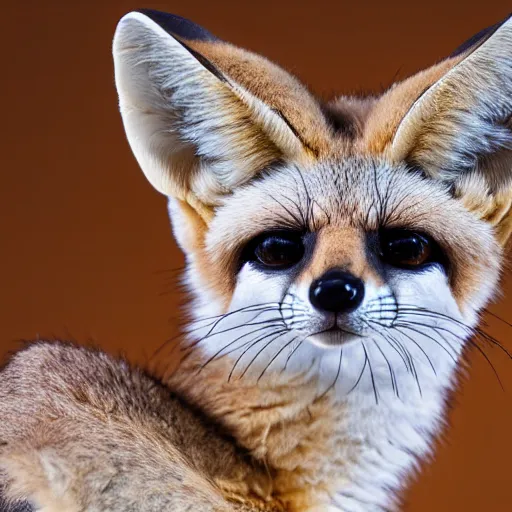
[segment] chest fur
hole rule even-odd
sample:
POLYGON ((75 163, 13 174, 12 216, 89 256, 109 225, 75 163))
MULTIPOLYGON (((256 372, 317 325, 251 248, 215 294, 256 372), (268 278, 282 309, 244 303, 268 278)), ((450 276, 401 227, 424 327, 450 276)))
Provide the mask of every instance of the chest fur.
MULTIPOLYGON (((202 408, 217 418, 229 429, 240 444, 273 473, 272 493, 292 511, 317 510, 362 511, 394 509, 396 492, 404 485, 404 477, 413 469, 416 462, 428 453, 431 441, 440 427, 446 387, 433 379, 425 390, 409 393, 407 399, 399 397, 388 389, 383 389, 376 400, 374 393, 363 386, 355 393, 349 393, 341 399, 332 394, 318 396, 316 386, 311 383, 290 382, 285 384, 272 383, 268 388, 241 383, 237 386, 227 385, 225 379, 219 382, 215 371, 188 389, 202 408)), ((411 375, 409 380, 403 380, 402 384, 415 385, 411 375)))

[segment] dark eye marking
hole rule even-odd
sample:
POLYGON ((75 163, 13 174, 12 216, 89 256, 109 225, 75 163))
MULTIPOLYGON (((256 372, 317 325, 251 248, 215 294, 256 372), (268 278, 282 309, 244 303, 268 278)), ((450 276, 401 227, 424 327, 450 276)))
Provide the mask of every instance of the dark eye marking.
POLYGON ((266 270, 276 271, 289 269, 302 261, 305 253, 305 245, 303 239, 303 233, 296 231, 286 230, 264 232, 256 237, 247 244, 242 253, 241 264, 249 262, 256 266, 266 270))
POLYGON ((388 229, 381 229, 378 235, 379 242, 378 253, 381 260, 385 263, 397 268, 413 270, 424 268, 426 265, 436 263, 441 264, 446 271, 447 259, 440 247, 434 239, 425 233, 401 228, 390 228, 388 229))
MULTIPOLYGON (((439 245, 431 236, 422 232, 404 228, 383 228, 371 236, 371 251, 382 263, 397 268, 409 270, 421 270, 432 264, 440 264, 446 272, 448 268, 448 259, 439 245)), ((241 253, 238 268, 242 268, 244 264, 249 263, 255 267, 265 271, 277 272, 299 267, 304 264, 311 254, 314 242, 311 238, 313 234, 290 229, 280 229, 261 233, 247 243, 241 253)))

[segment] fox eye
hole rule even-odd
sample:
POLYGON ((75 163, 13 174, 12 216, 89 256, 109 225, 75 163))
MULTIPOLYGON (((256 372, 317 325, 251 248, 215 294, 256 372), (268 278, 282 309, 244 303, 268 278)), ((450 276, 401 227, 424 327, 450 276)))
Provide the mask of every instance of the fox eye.
POLYGON ((300 234, 292 231, 282 231, 278 232, 271 232, 260 235, 250 243, 244 257, 245 261, 251 261, 265 268, 273 270, 282 270, 290 267, 300 262, 304 255, 304 245, 300 234))
POLYGON ((441 258, 440 248, 432 238, 424 234, 404 229, 387 229, 380 232, 380 257, 387 263, 396 267, 409 269, 416 268, 429 263, 440 262, 441 258))

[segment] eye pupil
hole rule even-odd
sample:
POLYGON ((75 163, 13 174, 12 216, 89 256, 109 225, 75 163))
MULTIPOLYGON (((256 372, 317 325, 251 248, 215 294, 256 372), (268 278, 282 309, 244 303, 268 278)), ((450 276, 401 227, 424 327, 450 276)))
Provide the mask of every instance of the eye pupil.
POLYGON ((388 253, 393 257, 399 259, 416 260, 420 259, 425 249, 425 245, 421 239, 414 235, 407 239, 401 239, 388 241, 387 245, 388 253))
POLYGON ((257 253, 260 261, 270 264, 281 264, 287 262, 293 251, 294 247, 289 241, 274 239, 266 239, 259 247, 257 253))
POLYGON ((288 233, 275 233, 263 234, 254 241, 252 255, 248 259, 266 268, 275 269, 283 269, 288 268, 298 263, 302 258, 304 254, 304 246, 300 235, 296 233, 288 233))
POLYGON ((406 230, 395 229, 391 230, 387 230, 381 234, 381 256, 384 261, 394 266, 402 268, 412 268, 420 266, 433 261, 434 243, 431 239, 424 235, 406 230))

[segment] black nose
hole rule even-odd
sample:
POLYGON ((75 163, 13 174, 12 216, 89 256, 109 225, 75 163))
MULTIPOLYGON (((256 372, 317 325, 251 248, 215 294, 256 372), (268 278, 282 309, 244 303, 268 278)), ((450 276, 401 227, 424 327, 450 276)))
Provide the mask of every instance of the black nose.
POLYGON ((312 283, 309 294, 310 301, 315 308, 329 312, 344 313, 352 311, 358 307, 363 301, 365 291, 363 281, 349 273, 339 270, 330 270, 321 277, 312 283))

